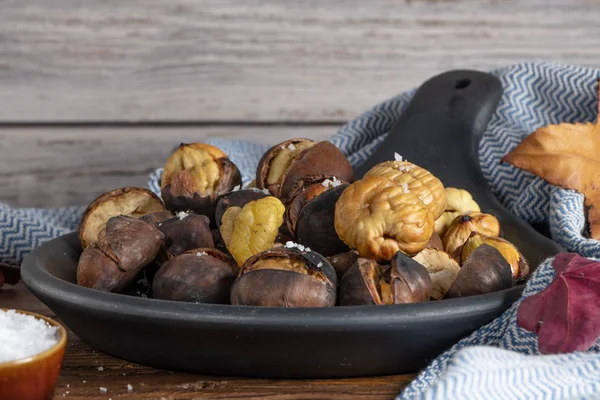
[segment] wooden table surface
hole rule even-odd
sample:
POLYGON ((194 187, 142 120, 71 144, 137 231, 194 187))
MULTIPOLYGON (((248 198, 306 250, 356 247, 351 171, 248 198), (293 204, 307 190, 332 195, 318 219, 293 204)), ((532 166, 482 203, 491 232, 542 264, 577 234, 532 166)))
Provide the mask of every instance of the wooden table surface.
MULTIPOLYGON (((148 173, 163 164, 174 144, 211 138, 244 139, 271 144, 296 136, 324 140, 348 121, 379 102, 418 85, 431 76, 455 68, 489 70, 527 61, 543 61, 599 67, 600 3, 594 0, 311 0, 288 2, 269 0, 100 0, 96 1, 66 0, 0 0, 0 201, 17 207, 50 207, 85 205, 101 193, 125 185, 145 186, 148 173)), ((56 393, 58 398, 120 398, 134 399, 249 398, 290 399, 295 398, 392 399, 411 377, 407 376, 323 381, 276 381, 198 376, 153 370, 94 352, 71 333, 64 368, 56 393), (99 392, 100 386, 109 388, 106 396, 99 392), (134 386, 133 392, 127 393, 126 384, 134 386)), ((0 306, 48 311, 21 287, 0 291, 0 306)))

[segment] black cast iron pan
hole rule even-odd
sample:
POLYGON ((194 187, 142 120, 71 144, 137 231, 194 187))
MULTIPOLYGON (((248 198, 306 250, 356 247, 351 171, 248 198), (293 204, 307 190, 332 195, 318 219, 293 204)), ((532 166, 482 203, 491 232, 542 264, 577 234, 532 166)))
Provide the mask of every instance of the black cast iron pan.
MULTIPOLYGON (((194 304, 140 298, 91 290, 75 284, 77 262, 81 251, 76 234, 72 233, 45 243, 28 255, 22 266, 22 278, 28 288, 50 308, 74 333, 97 349, 124 359, 160 368, 212 374, 255 377, 306 378, 351 377, 414 372, 426 366, 432 359, 466 335, 501 314, 519 297, 523 286, 485 295, 424 303, 399 305, 290 309, 194 304)), ((483 210, 497 215, 503 225, 505 237, 516 244, 534 265, 542 258, 559 252, 561 248, 503 209, 487 188, 478 166, 477 151, 479 139, 501 96, 501 86, 495 77, 475 71, 452 71, 430 79, 420 88, 385 142, 365 164, 356 170, 359 177, 376 162, 391 159, 394 151, 430 170, 448 186, 462 187, 470 191, 483 210)))

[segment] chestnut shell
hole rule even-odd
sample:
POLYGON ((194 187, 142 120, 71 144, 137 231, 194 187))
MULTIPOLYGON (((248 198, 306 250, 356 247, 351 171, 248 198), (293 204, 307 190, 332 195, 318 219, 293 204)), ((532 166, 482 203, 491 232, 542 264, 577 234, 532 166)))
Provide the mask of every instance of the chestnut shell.
POLYGON ((294 235, 296 242, 309 247, 313 250, 327 257, 336 254, 351 250, 339 237, 335 229, 334 219, 336 202, 343 192, 348 186, 348 184, 343 184, 329 189, 319 195, 306 203, 300 212, 296 224, 294 235))
POLYGON ((266 306, 275 307, 323 307, 334 306, 336 302, 336 292, 337 278, 334 270, 325 257, 313 252, 304 252, 294 248, 277 247, 250 257, 244 264, 231 289, 231 304, 238 305, 266 306), (315 276, 289 270, 269 269, 248 270, 256 262, 266 258, 293 258, 300 259, 308 269, 316 273, 315 276))
POLYGON ((167 209, 174 212, 181 211, 190 211, 194 213, 208 216, 213 222, 217 199, 222 195, 231 191, 233 188, 242 184, 241 174, 237 167, 233 162, 226 158, 220 158, 215 161, 219 163, 223 173, 216 188, 212 194, 207 196, 200 196, 197 192, 174 193, 173 185, 170 183, 161 190, 161 194, 167 209))
POLYGON ((239 270, 233 259, 218 250, 210 248, 199 248, 187 252, 171 259, 160 268, 153 279, 152 289, 154 298, 166 300, 201 303, 224 304, 229 303, 231 286, 237 275, 239 270), (207 253, 198 257, 198 253, 207 253))
POLYGON ((80 256, 76 276, 76 280, 78 285, 101 291, 121 293, 134 281, 137 275, 138 271, 131 271, 127 272, 120 269, 115 261, 104 253, 100 249, 96 243, 92 243, 84 249, 80 256))
POLYGON ((498 250, 491 246, 486 244, 482 244, 475 250, 463 264, 457 276, 444 297, 445 299, 470 296, 494 292, 510 288, 513 284, 513 280, 512 271, 510 265, 498 250))
POLYGON ((213 235, 209 226, 210 222, 209 218, 205 215, 189 214, 182 219, 175 217, 157 224, 157 227, 165 234, 164 245, 165 249, 170 256, 177 256, 189 250, 197 248, 214 248, 214 242, 213 235))
POLYGON ((242 208, 249 202, 261 199, 270 195, 258 190, 244 189, 243 190, 233 191, 220 196, 216 204, 215 211, 215 225, 218 229, 221 225, 222 218, 225 212, 228 208, 236 206, 242 208))

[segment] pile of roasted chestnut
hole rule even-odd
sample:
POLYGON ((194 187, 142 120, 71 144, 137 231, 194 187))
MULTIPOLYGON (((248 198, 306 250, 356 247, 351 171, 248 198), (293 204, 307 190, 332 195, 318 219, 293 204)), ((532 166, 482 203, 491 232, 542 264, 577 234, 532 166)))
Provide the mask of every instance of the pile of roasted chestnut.
POLYGON ((161 199, 147 189, 132 187, 121 188, 101 195, 88 206, 80 222, 79 236, 83 250, 78 264, 77 284, 98 290, 166 300, 205 303, 284 307, 315 307, 412 303, 488 293, 508 288, 528 275, 529 266, 515 246, 502 238, 500 224, 494 216, 482 212, 469 193, 459 188, 444 188, 442 182, 426 170, 395 155, 389 161, 376 165, 361 180, 354 180, 353 168, 342 152, 329 141, 317 142, 307 139, 292 139, 274 146, 265 153, 257 166, 256 179, 243 188, 239 169, 219 148, 203 143, 181 144, 166 161, 161 179, 161 199))

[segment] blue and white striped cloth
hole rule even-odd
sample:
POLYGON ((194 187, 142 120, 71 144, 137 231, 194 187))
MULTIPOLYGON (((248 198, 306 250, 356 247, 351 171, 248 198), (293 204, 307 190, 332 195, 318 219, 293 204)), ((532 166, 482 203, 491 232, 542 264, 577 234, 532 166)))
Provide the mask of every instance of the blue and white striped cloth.
MULTIPOLYGON (((529 173, 499 162, 501 157, 517 145, 523 137, 543 126, 563 122, 595 122, 597 115, 596 85, 600 70, 544 63, 524 63, 492 71, 503 83, 504 95, 484 135, 480 148, 480 163, 492 190, 508 209, 529 222, 549 222, 553 239, 569 250, 590 258, 600 259, 600 242, 586 238, 583 195, 550 185, 529 173)), ((539 355, 536 336, 518 327, 515 321, 519 300, 501 316, 464 339, 436 359, 398 396, 398 400, 425 399, 600 399, 600 357, 598 344, 587 352, 550 356, 539 355)), ((83 207, 71 207, 54 210, 16 209, 0 203, 0 261, 18 263, 27 252, 47 240, 75 229, 83 207)), ((353 165, 359 165, 379 145, 415 92, 411 90, 379 104, 343 126, 330 140, 346 154, 353 165)), ((252 179, 257 162, 268 146, 241 141, 212 140, 208 142, 222 148, 241 170, 245 184, 252 179)), ((551 282, 554 275, 550 259, 535 271, 523 294, 523 298, 538 292, 551 282)), ((149 188, 157 193, 161 169, 157 169, 148 179, 149 188)))

